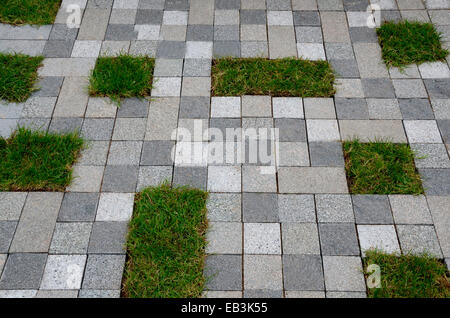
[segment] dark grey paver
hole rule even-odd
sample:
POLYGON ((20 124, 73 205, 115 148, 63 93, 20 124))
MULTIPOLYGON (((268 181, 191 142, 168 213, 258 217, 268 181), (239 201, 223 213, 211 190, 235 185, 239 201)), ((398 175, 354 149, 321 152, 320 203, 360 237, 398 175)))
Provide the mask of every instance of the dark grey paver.
POLYGON ((311 166, 344 166, 344 160, 342 147, 341 143, 335 142, 310 142, 309 145, 309 150, 311 161, 311 166))
POLYGON ((156 54, 157 58, 184 58, 186 47, 186 46, 185 42, 177 41, 161 41, 157 49, 157 53, 156 54))
POLYGON ((426 195, 450 195, 450 169, 418 169, 421 176, 423 185, 426 195))
POLYGON ((196 188, 206 190, 207 180, 207 167, 184 167, 176 166, 174 170, 173 185, 188 186, 196 188))
POLYGON ((243 222, 279 222, 278 209, 278 197, 276 193, 243 193, 242 200, 243 218, 243 222))
POLYGON ((127 230, 127 222, 94 222, 92 230, 88 249, 88 253, 91 254, 101 253, 102 254, 125 254, 125 246, 127 230))
POLYGON ((214 37, 214 29, 212 25, 188 25, 186 33, 186 40, 189 41, 212 41, 214 37))
POLYGON ((338 119, 369 119, 368 107, 365 99, 361 98, 335 98, 335 104, 337 116, 338 119))
POLYGON ((323 255, 343 256, 348 255, 359 255, 359 248, 358 241, 354 224, 350 223, 320 223, 319 225, 320 241, 323 255))
POLYGON ((399 99, 398 101, 400 109, 403 119, 408 120, 408 119, 415 120, 419 120, 434 119, 434 114, 431 108, 430 102, 426 99, 399 99))
POLYGON ((99 193, 65 193, 59 213, 57 220, 61 222, 84 222, 94 221, 96 213, 99 197, 99 193))
POLYGON ((117 117, 144 118, 148 115, 149 104, 148 100, 144 99, 134 98, 126 98, 121 101, 121 106, 122 107, 118 108, 117 115, 117 117))
POLYGON ((15 231, 17 224, 17 222, 13 221, 0 221, 0 253, 7 253, 15 231))
POLYGON ((6 262, 0 281, 0 289, 38 289, 40 284, 47 258, 47 254, 23 253, 16 254, 10 254, 6 262))
POLYGON ((100 255, 92 254, 88 256, 87 263, 82 286, 83 289, 106 290, 116 290, 121 288, 122 275, 125 262, 125 255, 100 255))
POLYGON ((171 141, 147 141, 149 142, 144 142, 142 152, 141 165, 153 165, 151 166, 160 165, 173 165, 172 150, 175 143, 171 141))
POLYGON ((222 291, 229 290, 242 290, 242 255, 210 255, 206 258, 204 274, 207 279, 206 286, 206 290, 218 290, 222 291))
POLYGON ((306 134, 305 121, 300 119, 292 119, 276 118, 274 124, 275 128, 279 128, 279 141, 302 141, 302 142, 306 141, 306 134))
POLYGON ((123 165, 106 166, 104 173, 102 187, 102 191, 107 192, 133 192, 136 190, 136 186, 138 177, 138 166, 123 165))
POLYGON ((285 290, 324 290, 324 282, 321 257, 317 255, 283 255, 283 270, 284 286, 285 290))
POLYGON ((387 195, 353 195, 352 198, 354 207, 355 219, 357 224, 393 224, 393 219, 387 195))

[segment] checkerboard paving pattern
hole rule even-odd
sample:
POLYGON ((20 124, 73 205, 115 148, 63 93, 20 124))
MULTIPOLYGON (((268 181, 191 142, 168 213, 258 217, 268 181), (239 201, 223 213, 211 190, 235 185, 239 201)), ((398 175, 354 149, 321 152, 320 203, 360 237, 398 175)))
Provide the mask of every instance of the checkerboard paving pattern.
MULTIPOLYGON (((74 170, 76 178, 65 193, 0 192, 0 297, 119 297, 125 258, 124 246, 128 222, 132 214, 134 194, 142 188, 168 180, 174 184, 186 184, 210 191, 208 204, 209 232, 205 275, 209 276, 205 297, 366 297, 361 258, 367 248, 378 247, 390 252, 427 251, 450 262, 450 231, 448 212, 450 204, 450 61, 412 65, 401 71, 384 67, 375 31, 366 25, 369 0, 64 0, 54 24, 40 27, 0 25, 0 51, 46 56, 40 71, 39 89, 24 104, 0 104, 0 135, 7 137, 18 124, 32 128, 60 132, 77 130, 90 142, 74 170), (280 58, 293 56, 329 61, 337 73, 335 98, 273 98, 266 96, 210 97, 211 58, 220 56, 280 58), (408 142, 419 156, 415 163, 423 179, 426 195, 349 195, 346 181, 341 141, 356 137, 361 139, 388 138, 396 142, 408 142), (266 144, 276 150, 276 174, 262 174, 263 165, 256 163, 233 164, 201 156, 190 166, 183 162, 182 150, 193 147, 206 150, 214 144, 214 136, 200 133, 188 142, 173 131, 179 127, 192 132, 199 121, 207 128, 279 128, 279 142, 266 144), (119 109, 106 99, 89 97, 86 89, 88 77, 99 55, 114 55, 122 52, 156 57, 155 82, 151 100, 127 98, 119 109), (74 28, 67 28, 67 6, 78 3, 82 16, 81 23, 74 28)), ((386 0, 380 2, 382 19, 432 21, 443 35, 444 46, 450 47, 450 2, 443 0, 386 0)), ((227 141, 233 155, 241 135, 227 141)))

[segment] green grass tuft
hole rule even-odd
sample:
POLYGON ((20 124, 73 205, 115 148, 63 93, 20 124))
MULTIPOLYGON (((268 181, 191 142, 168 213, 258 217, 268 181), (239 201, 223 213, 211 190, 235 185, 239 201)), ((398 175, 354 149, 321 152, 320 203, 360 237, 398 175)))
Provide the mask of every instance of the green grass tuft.
POLYGON ((0 191, 63 191, 70 183, 72 179, 72 167, 79 155, 84 143, 82 139, 75 133, 62 135, 33 131, 28 130, 20 127, 10 138, 6 139, 0 138, 0 191))
MULTIPOLYGON (((444 264, 437 259, 426 255, 417 256, 408 254, 399 256, 394 254, 388 254, 376 250, 366 251, 366 256, 363 260, 365 270, 369 264, 375 264, 381 267, 381 288, 372 288, 368 289, 368 297, 373 298, 450 298, 450 285, 447 268, 444 264)), ((371 273, 365 273, 367 278, 371 273)))
POLYGON ((414 153, 410 148, 408 144, 397 144, 386 142, 380 142, 362 143, 356 140, 343 143, 346 173, 350 192, 356 194, 422 194, 424 193, 420 176, 416 170, 414 162, 414 153))
POLYGON ((154 59, 146 56, 135 57, 124 54, 114 57, 100 57, 97 61, 90 78, 89 92, 91 96, 107 96, 119 104, 120 98, 135 97, 144 97, 150 95, 152 87, 154 64, 154 59))
POLYGON ((171 188, 167 183, 160 186, 148 188, 139 193, 135 200, 134 215, 130 223, 127 245, 128 258, 124 275, 123 292, 125 297, 136 298, 173 298, 200 297, 203 290, 205 280, 203 275, 206 241, 205 234, 207 229, 206 208, 207 193, 203 191, 184 187, 178 188, 171 188))
POLYGON ((31 24, 40 25, 53 24, 61 3, 61 0, 2 0, 0 7, 0 22, 14 25, 31 24))
POLYGON ((31 94, 35 90, 34 85, 38 78, 37 69, 42 65, 43 57, 33 57, 21 54, 4 54, 0 53, 0 98, 12 102, 24 102, 31 94))
POLYGON ((378 38, 382 49, 382 56, 387 67, 403 67, 407 65, 415 63, 420 64, 424 62, 428 62, 444 60, 449 53, 448 51, 442 48, 440 40, 441 36, 435 29, 431 23, 426 23, 402 21, 398 23, 390 22, 384 23, 377 31, 378 38))
POLYGON ((233 58, 221 58, 213 61, 212 70, 212 96, 219 96, 265 95, 278 96, 321 97, 329 97, 334 95, 335 91, 333 84, 335 77, 330 65, 325 61, 309 61, 300 59, 290 58, 271 60, 263 58, 251 58, 247 59, 233 58))

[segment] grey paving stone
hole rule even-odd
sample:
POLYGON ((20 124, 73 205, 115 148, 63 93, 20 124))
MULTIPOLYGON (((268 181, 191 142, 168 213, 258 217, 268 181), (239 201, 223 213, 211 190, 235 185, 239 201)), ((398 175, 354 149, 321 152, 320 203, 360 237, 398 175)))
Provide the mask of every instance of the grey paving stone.
POLYGON ((394 225, 357 225, 358 235, 362 253, 363 256, 365 256, 365 251, 375 249, 381 250, 386 253, 393 253, 400 254, 400 249, 397 236, 394 225))
POLYGON ((282 263, 281 256, 269 255, 244 255, 244 290, 281 290, 283 285, 282 280, 282 263))
POLYGON ((422 80, 418 79, 397 79, 392 81, 395 91, 397 98, 427 98, 427 93, 423 84, 422 80))
POLYGON ((105 40, 122 41, 128 41, 137 39, 137 31, 135 31, 134 25, 128 24, 109 24, 106 31, 105 40))
POLYGON ((141 9, 157 9, 162 10, 164 7, 164 0, 139 0, 138 8, 141 9))
POLYGON ((295 27, 296 36, 296 40, 297 42, 306 43, 322 43, 323 41, 321 28, 319 27, 303 26, 297 26, 299 27, 295 27))
POLYGON ((183 64, 183 60, 181 59, 157 59, 155 62, 154 76, 162 77, 165 76, 169 77, 180 76, 182 75, 183 64))
POLYGON ((238 41, 216 41, 214 42, 213 51, 213 56, 216 57, 240 57, 240 42, 238 41))
POLYGON ((215 192, 241 192, 241 166, 208 166, 208 191, 215 192))
POLYGON ((421 119, 425 120, 426 119, 434 119, 434 115, 429 102, 428 99, 398 99, 400 110, 402 114, 403 119, 411 119, 416 120, 421 119))
POLYGON ((52 116, 52 113, 55 107, 56 97, 32 97, 27 100, 24 105, 22 112, 22 117, 44 117, 48 118, 52 116))
POLYGON ((133 209, 134 193, 101 193, 96 217, 96 221, 129 221, 131 218, 133 209))
POLYGON ((210 255, 206 257, 204 275, 208 278, 206 281, 206 290, 218 290, 222 291, 231 290, 242 290, 242 255, 210 255))
POLYGON ((214 27, 211 25, 193 25, 189 24, 187 28, 186 35, 186 40, 189 41, 213 41, 214 37, 214 27))
POLYGON ((369 115, 370 119, 402 119, 402 116, 397 99, 391 99, 371 98, 367 100, 369 115))
POLYGON ((19 220, 27 195, 27 192, 0 192, 0 221, 15 221, 19 220))
MULTIPOLYGON (((272 25, 268 27, 269 53, 270 58, 275 59, 273 58, 297 57, 297 46, 295 42, 295 31, 292 25, 272 25)), ((316 53, 316 51, 312 49, 312 53, 316 53)))
POLYGON ((183 167, 177 166, 174 168, 173 183, 174 185, 187 186, 200 189, 206 190, 207 184, 207 167, 183 167))
POLYGON ((438 258, 442 258, 442 254, 436 234, 434 226, 422 225, 397 225, 397 230, 400 243, 403 253, 410 252, 416 254, 428 253, 438 258))
POLYGON ((362 267, 361 258, 354 256, 324 256, 323 261, 325 281, 326 290, 329 291, 358 291, 365 292, 366 288, 362 267))
POLYGON ((146 124, 147 120, 144 118, 117 118, 115 124, 112 140, 123 140, 121 141, 130 140, 143 140, 145 135, 146 129, 146 124))
POLYGON ((391 206, 394 219, 396 224, 431 224, 433 223, 429 209, 427 204, 426 197, 422 195, 389 195, 389 199, 391 206))
POLYGON ((209 114, 210 100, 208 97, 198 97, 182 96, 180 103, 179 118, 195 118, 202 119, 209 118, 209 114))
POLYGON ((77 36, 79 28, 70 28, 65 24, 54 24, 50 33, 49 40, 65 40, 63 41, 75 40, 77 36))
POLYGON ((267 42, 255 42, 251 41, 253 42, 241 42, 241 57, 245 58, 258 57, 268 57, 268 47, 267 42))
POLYGON ((210 222, 208 231, 206 237, 208 244, 206 248, 206 253, 211 254, 242 254, 242 223, 238 222, 210 222))
POLYGON ((108 149, 109 151, 109 141, 89 141, 86 148, 81 151, 81 157, 77 163, 79 165, 88 165, 86 166, 93 165, 103 166, 106 164, 108 149))
POLYGON ((104 119, 90 118, 86 118, 83 123, 83 126, 81 132, 81 136, 89 140, 111 140, 112 132, 114 124, 114 119, 104 119))
POLYGON ((87 108, 85 113, 85 117, 94 118, 114 118, 116 115, 118 107, 108 98, 98 98, 93 97, 89 98, 87 108))
POLYGON ((239 41, 240 37, 239 30, 239 26, 237 25, 215 25, 214 28, 214 40, 217 41, 239 41))
POLYGON ((350 27, 349 30, 350 37, 352 43, 377 43, 378 39, 376 34, 375 29, 371 29, 366 27, 350 27))
POLYGON ((141 165, 149 165, 153 166, 158 165, 173 165, 173 156, 172 151, 175 143, 171 141, 146 141, 143 146, 142 153, 141 161, 141 165))
POLYGON ((38 290, 36 296, 33 298, 77 298, 78 296, 78 290, 38 290))
POLYGON ((37 292, 37 290, 0 290, 0 297, 3 298, 33 298, 36 296, 37 292))
POLYGON ((368 79, 364 78, 361 80, 365 96, 371 98, 395 98, 394 88, 390 79, 372 78, 368 79))
POLYGON ((163 15, 163 11, 161 10, 141 9, 138 9, 137 12, 135 20, 135 24, 138 25, 159 25, 162 23, 163 15))
POLYGON ((108 25, 108 21, 110 16, 111 8, 103 9, 99 9, 93 8, 91 9, 86 9, 83 16, 82 24, 81 24, 77 39, 80 40, 103 40, 106 32, 106 37, 108 37, 108 30, 110 35, 121 37, 124 35, 124 30, 116 29, 118 28, 109 30, 112 25, 108 25))
POLYGON ((126 98, 121 102, 121 106, 122 107, 118 108, 117 115, 117 117, 144 118, 146 118, 148 114, 149 103, 148 100, 144 99, 132 98, 126 98))
POLYGON ((390 140, 399 143, 404 143, 407 141, 402 121, 398 120, 340 120, 339 122, 341 137, 344 140, 352 140, 356 137, 358 137, 360 141, 365 142, 372 141, 376 139, 390 140))
POLYGON ((67 187, 67 191, 72 192, 99 192, 104 170, 104 166, 75 166, 73 170, 73 175, 74 179, 69 187, 67 187))
POLYGON ((8 253, 9 247, 12 240, 18 222, 14 221, 0 221, 0 253, 8 253))
POLYGON ((182 84, 182 88, 181 95, 184 96, 210 96, 211 84, 211 79, 208 77, 183 77, 182 84))
POLYGON ((352 59, 344 59, 340 60, 329 60, 333 69, 334 69, 338 77, 347 78, 359 78, 360 76, 357 63, 356 64, 356 60, 352 59))
POLYGON ((323 33, 325 42, 336 42, 341 43, 350 42, 350 38, 347 23, 346 16, 344 12, 334 12, 322 11, 320 12, 322 23, 323 33))
POLYGON ((241 221, 241 194, 221 193, 210 193, 207 202, 208 218, 210 221, 223 222, 236 222, 241 221))
POLYGON ((84 77, 88 76, 95 65, 95 58, 46 58, 43 62, 43 66, 38 69, 38 76, 68 76, 77 77, 84 76, 84 77))
POLYGON ((32 56, 42 56, 46 42, 48 42, 44 40, 0 40, 0 52, 5 53, 10 53, 14 52, 16 53, 20 53, 32 56))
POLYGON ((305 98, 303 99, 305 118, 310 119, 336 119, 336 114, 335 110, 334 101, 332 98, 305 98))
POLYGON ((161 41, 157 49, 156 55, 158 58, 162 58, 175 59, 184 58, 186 48, 186 44, 184 42, 178 41, 161 41))
POLYGON ((6 24, 2 24, 0 27, 0 38, 3 39, 21 40, 22 39, 41 40, 45 40, 49 38, 49 35, 51 31, 51 25, 37 26, 26 25, 22 26, 14 26, 6 24))
POLYGON ((140 191, 149 186, 156 186, 166 181, 171 182, 172 178, 172 174, 173 166, 141 166, 139 169, 139 174, 137 187, 136 191, 140 191))
POLYGON ((90 223, 57 223, 55 229, 50 247, 49 253, 56 254, 83 254, 87 253, 87 251, 92 224, 90 223))
POLYGON ((0 136, 4 138, 8 138, 15 129, 17 128, 18 124, 18 119, 0 119, 0 136))
POLYGON ((431 99, 431 104, 433 109, 434 115, 437 119, 450 119, 450 99, 431 99))
POLYGON ((319 194, 315 196, 316 201, 317 217, 318 222, 322 223, 354 223, 354 216, 351 198, 350 195, 319 194))
POLYGON ((63 197, 63 193, 55 193, 34 192, 29 193, 13 240, 10 247, 10 252, 14 253, 29 252, 45 253, 48 251, 61 202, 63 197))
POLYGON ((60 222, 90 222, 94 221, 97 209, 97 206, 99 198, 99 193, 65 193, 61 206, 57 220, 60 222))
POLYGON ((199 59, 193 58, 191 59, 185 59, 184 62, 183 76, 191 77, 198 76, 210 76, 211 70, 211 61, 208 59, 199 59))
POLYGON ((121 291, 119 290, 99 290, 81 289, 79 292, 79 298, 120 298, 120 295, 121 291))
POLYGON ((244 223, 244 254, 281 254, 281 242, 280 225, 277 223, 244 223))
POLYGON ((411 144, 411 149, 416 153, 415 162, 416 168, 450 168, 450 162, 447 150, 444 144, 411 144))
POLYGON ((88 254, 125 254, 125 246, 127 230, 127 222, 94 222, 93 225, 90 239, 88 249, 88 254))
POLYGON ((388 197, 384 195, 352 195, 354 209, 356 224, 393 224, 393 219, 392 214, 390 209, 388 197))
POLYGON ((23 253, 10 254, 6 261, 0 281, 0 289, 38 289, 41 281, 41 279, 47 259, 47 254, 23 253))
POLYGON ((240 18, 241 24, 266 24, 266 11, 264 10, 240 10, 240 18))
POLYGON ((138 165, 140 160, 142 146, 142 142, 138 141, 112 141, 110 146, 110 150, 107 163, 109 165, 138 165))
POLYGON ((188 10, 189 8, 189 0, 166 0, 165 3, 165 10, 188 10))
POLYGON ((437 124, 442 136, 442 138, 446 144, 450 143, 450 120, 437 120, 437 124))
POLYGON ((50 122, 50 118, 21 118, 17 123, 18 126, 27 128, 28 129, 32 130, 45 131, 48 129, 50 122))
POLYGON ((156 57, 158 41, 144 40, 141 40, 137 41, 131 41, 129 52, 129 54, 134 55, 147 55, 151 57, 156 57))
POLYGON ((249 289, 245 289, 243 298, 283 298, 283 291, 281 290, 260 290, 262 289, 255 290, 249 289))
POLYGON ((286 291, 294 290, 317 291, 324 290, 324 281, 321 257, 318 255, 286 255, 286 254, 282 256, 283 258, 283 270, 284 288, 286 291))
POLYGON ((285 291, 285 298, 325 298, 325 292, 323 291, 285 291))
POLYGON ((242 24, 240 30, 240 37, 241 41, 267 41, 267 30, 265 25, 264 25, 242 24))
POLYGON ((335 167, 344 166, 344 160, 342 148, 341 144, 337 142, 309 142, 309 150, 311 161, 311 166, 320 166, 335 167))
POLYGON ((428 196, 427 199, 434 223, 436 232, 437 233, 441 248, 444 255, 447 259, 447 264, 449 264, 448 259, 450 252, 450 230, 448 226, 448 217, 447 208, 450 201, 448 196, 428 196))
POLYGON ((436 121, 432 120, 405 120, 404 125, 407 136, 410 143, 441 143, 441 138, 436 121))
POLYGON ((358 241, 354 224, 340 223, 320 223, 319 228, 321 247, 323 255, 359 255, 359 250, 358 241))
POLYGON ((44 46, 43 56, 48 57, 63 58, 67 58, 71 56, 72 50, 74 43, 74 41, 70 40, 71 41, 57 40, 49 40, 51 41, 47 41, 45 47, 44 46))
POLYGON ((67 133, 71 133, 75 132, 79 133, 81 130, 83 119, 81 118, 75 118, 71 117, 67 118, 59 117, 54 117, 51 121, 49 128, 49 132, 53 132, 61 134, 67 133))
MULTIPOLYGON (((276 175, 273 173, 266 173, 263 166, 242 166, 242 190, 245 192, 276 192, 277 188, 276 179, 276 175)), ((270 168, 275 168, 273 167, 267 167, 270 168)))
POLYGON ((85 7, 90 8, 103 8, 103 9, 107 8, 111 8, 113 5, 113 0, 88 0, 87 6, 85 7))
POLYGON ((345 12, 346 11, 364 11, 366 10, 368 5, 369 5, 369 0, 343 0, 343 4, 345 12))
POLYGON ((298 141, 302 142, 306 142, 306 132, 305 121, 300 119, 282 118, 278 118, 274 120, 275 128, 279 128, 279 141, 284 142, 298 141))
POLYGON ((37 91, 33 92, 33 96, 48 97, 57 97, 60 91, 63 81, 63 77, 41 77, 36 86, 38 89, 37 91))
POLYGON ((113 165, 115 166, 106 166, 103 179, 102 187, 102 191, 107 192, 133 192, 136 190, 136 186, 138 177, 138 166, 121 165, 119 166, 113 165))
POLYGON ((303 26, 307 25, 312 26, 320 26, 320 17, 318 12, 316 11, 293 11, 293 17, 294 25, 299 25, 303 26))
POLYGON ((82 287, 83 289, 106 290, 117 290, 121 288, 122 277, 125 261, 125 255, 100 255, 90 254, 88 257, 82 287))
POLYGON ((357 98, 359 98, 364 97, 364 93, 362 87, 361 80, 359 79, 345 79, 337 78, 335 82, 337 91, 335 95, 335 97, 357 98))
POLYGON ((337 116, 338 119, 368 119, 369 115, 367 103, 365 99, 361 98, 335 98, 335 104, 337 116))
POLYGON ((318 232, 316 223, 282 223, 282 246, 284 254, 297 254, 301 255, 308 254, 315 254, 320 255, 320 248, 318 232))
POLYGON ((83 277, 84 267, 86 263, 86 255, 49 255, 42 279, 41 289, 47 289, 51 290, 60 289, 79 289, 81 286, 81 281, 83 277))
POLYGON ((128 53, 130 46, 130 41, 103 41, 100 53, 101 56, 116 56, 120 54, 121 53, 128 53))
POLYGON ((277 166, 309 166, 310 162, 309 161, 308 147, 307 143, 299 142, 282 142, 276 143, 277 151, 278 149, 277 166))
POLYGON ((450 195, 450 169, 418 169, 421 176, 422 180, 423 187, 427 195, 450 195))
POLYGON ((215 0, 215 8, 218 9, 240 9, 240 1, 238 0, 215 0))
POLYGON ((315 214, 314 199, 312 195, 305 195, 280 194, 278 197, 278 202, 279 216, 280 222, 315 222, 315 214))
POLYGON ((242 200, 243 222, 278 222, 278 200, 277 194, 273 193, 243 193, 242 200))

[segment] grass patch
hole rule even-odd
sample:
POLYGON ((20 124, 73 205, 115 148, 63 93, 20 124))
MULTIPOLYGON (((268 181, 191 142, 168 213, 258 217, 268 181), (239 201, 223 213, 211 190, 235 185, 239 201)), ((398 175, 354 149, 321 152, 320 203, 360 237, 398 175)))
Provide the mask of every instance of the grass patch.
POLYGON ((70 183, 72 179, 72 166, 78 157, 84 144, 83 140, 76 133, 62 135, 33 131, 22 128, 20 128, 7 139, 0 138, 0 191, 63 191, 70 183))
POLYGON ((387 67, 401 67, 415 63, 420 64, 424 62, 431 62, 445 59, 449 52, 442 48, 440 40, 441 36, 431 23, 426 23, 402 21, 398 23, 390 22, 385 23, 376 30, 382 50, 382 56, 387 67))
POLYGON ((12 102, 24 102, 31 94, 35 90, 34 85, 38 78, 37 69, 42 65, 43 57, 33 57, 21 54, 4 54, 0 53, 0 98, 12 102))
POLYGON ((351 193, 358 194, 423 194, 423 190, 420 176, 416 170, 414 162, 414 153, 411 149, 408 144, 396 144, 388 142, 380 142, 362 143, 356 140, 343 143, 345 162, 345 166, 349 188, 351 193))
POLYGON ((300 59, 290 58, 271 60, 263 58, 251 58, 247 59, 233 58, 221 58, 213 61, 212 70, 212 95, 217 96, 267 95, 276 96, 322 97, 329 97, 334 95, 335 91, 333 84, 335 77, 330 65, 325 61, 309 61, 300 59))
POLYGON ((133 57, 125 54, 114 57, 100 57, 97 61, 90 78, 89 92, 91 96, 107 96, 119 104, 120 98, 135 97, 142 97, 149 96, 152 88, 154 64, 154 59, 146 56, 133 57))
POLYGON ((184 187, 178 188, 172 188, 166 184, 156 187, 151 187, 144 190, 136 196, 135 203, 134 215, 130 223, 127 245, 128 258, 124 275, 123 292, 125 297, 136 298, 170 298, 201 297, 205 280, 203 275, 206 241, 205 234, 207 229, 206 208, 207 193, 203 191, 184 187))
MULTIPOLYGON (((381 288, 374 288, 368 289, 368 297, 373 298, 450 298, 450 285, 447 268, 444 264, 437 259, 426 255, 417 256, 408 254, 399 256, 394 254, 388 254, 378 251, 373 250, 366 252, 366 256, 363 260, 365 269, 369 264, 375 264, 381 267, 381 288)), ((371 273, 365 273, 367 277, 371 273)))
POLYGON ((2 0, 0 7, 0 22, 14 25, 31 24, 40 25, 53 24, 61 3, 61 0, 2 0))

